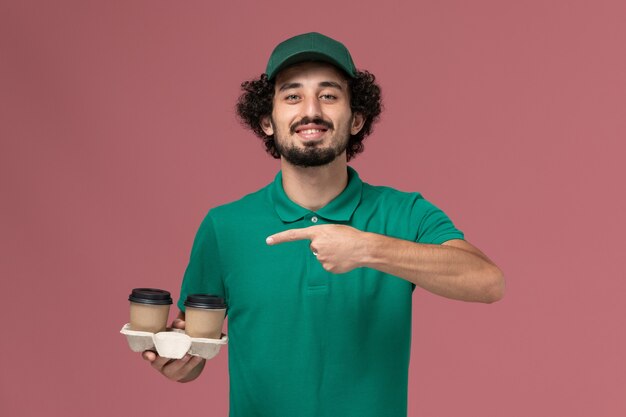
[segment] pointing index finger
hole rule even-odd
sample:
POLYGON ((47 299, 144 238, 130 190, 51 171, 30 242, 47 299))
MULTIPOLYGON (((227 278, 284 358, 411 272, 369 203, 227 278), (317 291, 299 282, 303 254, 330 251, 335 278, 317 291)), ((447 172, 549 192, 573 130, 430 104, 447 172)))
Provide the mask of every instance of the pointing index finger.
POLYGON ((313 229, 317 226, 310 226, 310 227, 295 229, 291 229, 269 236, 266 240, 267 245, 272 245, 287 242, 309 239, 313 239, 314 235, 313 229))

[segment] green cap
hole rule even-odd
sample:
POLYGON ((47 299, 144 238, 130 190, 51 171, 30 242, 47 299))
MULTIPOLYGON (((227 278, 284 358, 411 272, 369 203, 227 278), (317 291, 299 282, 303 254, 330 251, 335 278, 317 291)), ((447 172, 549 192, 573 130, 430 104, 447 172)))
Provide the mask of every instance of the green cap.
POLYGON ((281 70, 288 66, 305 61, 323 61, 334 65, 346 72, 353 79, 356 74, 356 69, 348 49, 341 43, 320 33, 312 32, 310 33, 302 34, 288 39, 276 46, 271 55, 267 64, 266 73, 269 79, 273 79, 277 74, 281 70))

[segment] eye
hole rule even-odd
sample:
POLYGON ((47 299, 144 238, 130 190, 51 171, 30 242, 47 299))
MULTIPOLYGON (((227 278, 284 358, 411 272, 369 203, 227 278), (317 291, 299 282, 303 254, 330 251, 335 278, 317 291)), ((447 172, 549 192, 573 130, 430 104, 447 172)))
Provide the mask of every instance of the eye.
POLYGON ((319 97, 322 99, 328 101, 332 101, 337 100, 337 96, 336 96, 332 94, 323 94, 319 97))
POLYGON ((288 95, 287 95, 283 98, 287 101, 292 102, 298 101, 300 97, 296 94, 290 94, 288 95))

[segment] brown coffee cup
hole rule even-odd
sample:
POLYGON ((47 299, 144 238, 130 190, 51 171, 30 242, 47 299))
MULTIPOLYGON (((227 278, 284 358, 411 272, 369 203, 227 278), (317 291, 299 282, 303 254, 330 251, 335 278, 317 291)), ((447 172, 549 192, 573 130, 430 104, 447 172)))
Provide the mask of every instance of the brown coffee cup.
POLYGON ((138 288, 133 289, 129 297, 130 305, 130 330, 141 331, 156 333, 166 330, 170 307, 172 300, 170 293, 164 290, 151 288, 138 288))
POLYGON ((195 338, 221 339, 222 329, 226 311, 226 305, 223 298, 217 296, 205 294, 188 295, 184 303, 185 307, 185 333, 189 336, 195 338))

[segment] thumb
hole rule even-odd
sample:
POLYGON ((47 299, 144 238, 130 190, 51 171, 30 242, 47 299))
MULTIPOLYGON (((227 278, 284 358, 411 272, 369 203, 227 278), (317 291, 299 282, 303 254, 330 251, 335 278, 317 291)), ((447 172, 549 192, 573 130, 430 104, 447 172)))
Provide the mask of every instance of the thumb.
POLYGON ((151 351, 144 351, 142 354, 143 359, 149 361, 149 362, 153 362, 156 360, 157 356, 155 352, 151 351))
POLYGON ((172 322, 172 326, 170 327, 183 330, 185 329, 185 321, 179 318, 177 318, 172 322))

